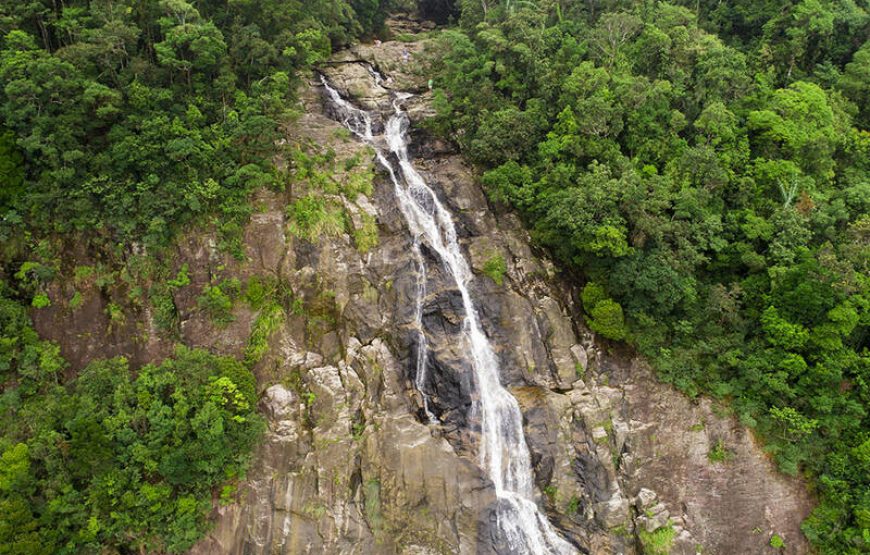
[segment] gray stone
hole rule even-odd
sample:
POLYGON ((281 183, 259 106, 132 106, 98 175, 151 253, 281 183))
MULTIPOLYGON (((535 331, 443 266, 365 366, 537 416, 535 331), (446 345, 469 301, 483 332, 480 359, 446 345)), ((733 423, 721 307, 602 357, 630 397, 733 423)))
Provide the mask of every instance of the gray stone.
POLYGON ((655 492, 646 488, 641 488, 637 495, 635 503, 637 508, 640 512, 644 512, 648 508, 654 506, 658 498, 655 492))
POLYGON ((579 366, 585 374, 588 367, 588 356, 586 351, 584 347, 579 344, 574 344, 570 349, 575 361, 579 366))

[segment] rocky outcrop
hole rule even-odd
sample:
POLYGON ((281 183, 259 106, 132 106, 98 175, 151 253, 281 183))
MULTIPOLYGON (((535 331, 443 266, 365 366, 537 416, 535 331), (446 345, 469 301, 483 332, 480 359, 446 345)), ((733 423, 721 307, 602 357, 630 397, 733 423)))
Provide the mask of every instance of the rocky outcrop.
MULTIPOLYGON (((419 554, 500 552, 493 532, 494 491, 479 466, 475 417, 468 412, 475 389, 465 351, 456 340, 463 307, 432 254, 422 249, 431 262, 422 323, 429 347, 427 391, 437 423, 428 422, 414 380, 417 335, 414 314, 417 271, 409 236, 388 180, 376 174, 369 190, 357 181, 377 170, 372 153, 328 117, 316 77, 303 89, 304 115, 287 130, 287 143, 326 163, 319 169, 285 161, 296 178, 286 192, 260 192, 253 202, 257 209, 245 231, 243 261, 221 253, 215 232, 191 232, 178 245, 173 268, 189 267, 190 284, 172 293, 179 319, 177 340, 243 358, 262 311, 237 301, 230 323, 218 327, 197 305, 198 294, 217 279, 269 279, 278 284, 282 318, 255 367, 267 432, 233 498, 215 509, 215 529, 191 551, 196 554, 396 553, 419 554), (312 196, 340 217, 314 234, 299 232, 292 207, 312 196)), ((598 554, 640 553, 643 540, 655 534, 672 539, 671 553, 773 553, 768 540, 774 532, 784 539, 789 554, 809 551, 798 526, 812 505, 801 481, 780 476, 748 432, 709 400, 693 401, 657 381, 640 359, 601 343, 584 329, 570 284, 532 246, 519 220, 503 208, 493 210, 462 158, 418 132, 416 164, 457 218, 461 243, 477 276, 472 287, 485 331, 498 352, 503 382, 520 403, 540 497, 553 524, 583 552, 598 554)), ((76 366, 99 354, 133 352, 142 363, 168 355, 175 338, 154 328, 149 307, 124 309, 127 317, 112 328, 106 313, 106 294, 82 286, 91 318, 65 327, 62 306, 44 312, 37 323, 47 336, 60 340, 76 366), (100 349, 78 349, 84 334, 99 335, 100 349)), ((339 89, 370 109, 388 110, 395 89, 421 92, 408 102, 413 119, 427 117, 426 75, 404 57, 425 55, 426 42, 386 42, 341 53, 322 70, 339 89), (385 82, 376 82, 371 69, 382 71, 385 82)))
MULTIPOLYGON (((422 401, 413 384, 415 336, 411 331, 416 270, 407 234, 386 180, 380 179, 371 202, 378 219, 382 244, 364 256, 353 251, 347 236, 295 247, 295 267, 287 267, 288 275, 316 277, 320 287, 334 292, 337 314, 333 340, 338 348, 312 347, 312 352, 280 351, 273 358, 273 382, 298 372, 313 401, 308 407, 288 390, 272 384, 266 391, 265 405, 272 427, 238 504, 221 509, 218 528, 198 552, 466 553, 499 550, 487 531, 493 493, 477 464, 475 419, 468 414, 474 387, 466 354, 456 339, 462 306, 434 259, 422 321, 429 345, 429 379, 424 388, 439 422, 433 426, 423 418, 422 401), (294 399, 296 413, 271 408, 277 400, 294 399)), ((521 403, 541 499, 556 527, 588 553, 640 553, 641 540, 657 533, 672 538, 672 553, 757 553, 767 551, 770 534, 777 533, 796 554, 807 550, 798 525, 811 506, 800 482, 780 477, 746 431, 707 401, 693 402, 656 380, 642 362, 624 353, 610 356, 581 325, 571 293, 549 262, 534 253, 519 221, 502 211, 498 219, 460 157, 445 152, 443 145, 421 145, 417 165, 460 221, 462 241, 478 277, 473 287, 486 330, 501 357, 502 380, 521 403), (486 267, 492 259, 504 260, 504 275, 494 279, 486 267), (720 462, 710 461, 710 452, 722 445, 733 455, 720 462)), ((390 91, 376 83, 357 50, 324 70, 330 79, 368 108, 385 107, 390 91)), ((335 148, 327 137, 338 133, 319 113, 315 86, 299 129, 316 135, 315 142, 335 148)), ((298 346, 303 340, 287 330, 284 341, 298 346)))

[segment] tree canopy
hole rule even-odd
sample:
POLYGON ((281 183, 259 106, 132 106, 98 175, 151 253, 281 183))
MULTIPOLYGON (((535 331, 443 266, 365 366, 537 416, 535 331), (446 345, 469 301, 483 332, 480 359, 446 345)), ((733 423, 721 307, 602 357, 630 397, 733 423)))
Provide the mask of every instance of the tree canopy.
POLYGON ((241 479, 263 423, 255 411, 257 397, 253 374, 237 360, 179 347, 175 358, 140 368, 134 377, 124 358, 93 362, 66 384, 62 376, 66 365, 56 345, 38 339, 22 306, 4 295, 0 297, 0 377, 6 385, 0 399, 0 552, 11 554, 78 553, 109 547, 122 551, 183 552, 206 531, 214 487, 241 479))
POLYGON ((870 273, 870 147, 868 85, 870 18, 866 5, 832 0, 706 2, 596 2, 463 0, 457 28, 441 34, 442 59, 431 129, 453 141, 476 165, 493 200, 511 204, 526 219, 535 240, 587 281, 581 298, 589 327, 605 338, 631 341, 654 363, 661 377, 692 396, 705 393, 725 400, 744 423, 754 428, 785 472, 811 474, 822 502, 803 526, 806 534, 824 554, 862 553, 870 549, 870 468, 867 463, 870 362, 870 273))
POLYGON ((4 139, 0 143, 0 167, 15 165, 26 184, 26 192, 11 187, 0 196, 0 210, 7 214, 3 224, 34 228, 41 232, 97 231, 107 241, 134 240, 161 245, 184 223, 212 218, 231 237, 247 214, 246 195, 256 188, 280 181, 272 164, 279 126, 293 116, 293 91, 299 72, 326 58, 334 45, 343 45, 358 36, 377 32, 383 24, 385 0, 307 1, 254 0, 239 2, 168 0, 141 2, 130 0, 71 1, 60 4, 46 0, 3 0, 0 4, 0 114, 4 139))
MULTIPOLYGON (((185 266, 174 279, 148 286, 134 282, 132 265, 146 259, 158 267, 156 255, 187 224, 211 225, 219 231, 223 249, 239 256, 242 225, 250 212, 249 194, 260 187, 283 188, 285 179, 274 163, 280 131, 296 114, 295 89, 302 75, 337 47, 382 30, 387 0, 65 0, 0 0, 0 554, 184 552, 205 532, 216 495, 231 497, 261 430, 254 379, 248 367, 237 360, 179 346, 173 359, 134 368, 123 358, 93 361, 83 369, 68 369, 58 346, 38 338, 27 312, 52 305, 44 287, 53 280, 80 283, 79 269, 93 274, 94 267, 66 268, 75 263, 60 245, 75 245, 98 261, 120 265, 131 286, 129 302, 151 302, 158 328, 176 319, 171 290, 189 283, 185 266)), ((120 306, 108 302, 110 316, 123 316, 120 306)), ((78 291, 68 304, 75 310, 78 291)))

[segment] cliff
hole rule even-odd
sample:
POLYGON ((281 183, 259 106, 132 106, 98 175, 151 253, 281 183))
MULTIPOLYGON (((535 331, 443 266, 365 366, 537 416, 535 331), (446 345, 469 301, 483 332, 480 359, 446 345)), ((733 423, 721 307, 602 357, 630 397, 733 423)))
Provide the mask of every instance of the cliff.
MULTIPOLYGON (((431 249, 420 245, 428 270, 421 322, 427 346, 424 391, 435 422, 428 419, 416 373, 420 341, 415 312, 420 270, 413 254, 414 244, 390 182, 371 149, 334 120, 318 76, 311 76, 303 92, 304 115, 286 130, 287 159, 296 177, 284 192, 261 191, 244 237, 245 261, 221 253, 213 231, 189 232, 176 248, 175 268, 187 265, 192 283, 174 292, 183 343, 254 360, 268 430, 248 475, 229 503, 216 504, 214 530, 191 553, 509 553, 495 526, 497 506, 493 485, 480 465, 473 370, 461 337, 464 310, 456 287, 431 249), (231 323, 220 326, 199 309, 196 299, 206 285, 220 279, 254 279, 270 280, 288 292, 279 315, 264 327, 264 312, 236 302, 231 323), (251 333, 266 337, 255 358, 251 355, 251 333)), ((541 507, 557 530, 582 552, 599 554, 655 552, 653 543, 671 544, 671 553, 774 553, 768 542, 774 533, 785 540, 787 554, 809 551, 798 526, 813 505, 801 481, 780 475, 747 431, 714 402, 691 400, 656 380, 649 368, 626 349, 600 341, 584 328, 571 282, 533 247, 519 220, 503 208, 490 205, 463 159, 421 129, 429 108, 424 76, 411 71, 426 54, 426 41, 361 46, 338 54, 322 72, 349 101, 386 117, 398 90, 415 93, 405 104, 411 117, 414 164, 454 217, 462 250, 476 275, 469 287, 501 369, 501 382, 519 402, 541 507), (378 68, 387 80, 380 85, 368 68, 378 68)), ((169 354, 173 341, 155 328, 151 312, 127 309, 123 325, 108 322, 105 294, 93 285, 72 321, 60 305, 39 313, 36 324, 44 336, 59 341, 74 366, 95 357, 123 353, 142 363, 169 354)))

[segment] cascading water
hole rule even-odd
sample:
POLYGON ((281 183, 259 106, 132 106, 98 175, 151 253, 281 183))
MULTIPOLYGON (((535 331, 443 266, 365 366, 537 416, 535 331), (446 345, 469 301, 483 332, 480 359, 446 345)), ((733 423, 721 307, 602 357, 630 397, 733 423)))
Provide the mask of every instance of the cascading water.
POLYGON ((412 247, 418 267, 417 289, 415 299, 415 326, 418 337, 417 346, 415 376, 415 386, 422 396, 424 413, 430 423, 437 423, 436 419, 429 409, 429 398, 425 390, 427 363, 428 345, 422 322, 424 300, 426 296, 427 276, 425 263, 420 248, 420 238, 416 237, 412 247))
MULTIPOLYGON (((374 148, 379 162, 387 171, 393 184, 400 209, 414 238, 414 249, 421 274, 418 283, 417 317, 421 340, 418 346, 416 385, 424 399, 424 407, 428 417, 434 421, 428 407, 428 398, 423 389, 425 376, 426 344, 421 325, 423 297, 425 293, 426 275, 425 261, 418 246, 422 240, 438 257, 460 293, 465 314, 462 331, 474 373, 478 396, 472 409, 481 416, 480 455, 482 465, 493 483, 498 501, 496 512, 497 525, 510 552, 532 554, 574 554, 576 550, 558 535, 534 501, 534 487, 529 452, 522 429, 522 418, 517 401, 500 383, 498 362, 492 347, 479 325, 479 317, 468 288, 473 276, 460 248, 452 217, 410 161, 407 149, 407 132, 410 121, 400 105, 412 95, 398 92, 393 103, 394 113, 389 117, 382 136, 373 136, 373 114, 356 108, 347 101, 322 77, 322 81, 331 101, 334 114, 351 132, 374 148), (397 166, 387 158, 389 151, 397 161, 397 166)), ((377 83, 381 77, 370 68, 377 83)))

